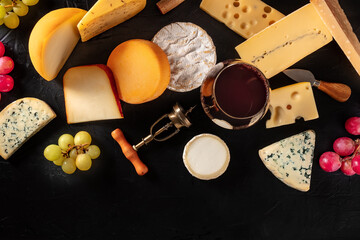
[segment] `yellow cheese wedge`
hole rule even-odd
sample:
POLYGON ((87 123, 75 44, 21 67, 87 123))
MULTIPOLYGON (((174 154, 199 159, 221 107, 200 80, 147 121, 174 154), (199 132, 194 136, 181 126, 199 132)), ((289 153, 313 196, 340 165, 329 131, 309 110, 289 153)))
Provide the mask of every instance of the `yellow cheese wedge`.
POLYGON ((360 44, 358 39, 353 31, 352 27, 340 5, 337 0, 311 0, 316 9, 318 13, 336 41, 347 57, 359 75, 360 75, 360 44))
POLYGON ((269 109, 271 112, 271 117, 266 123, 266 128, 271 128, 294 123, 295 123, 296 119, 303 117, 302 118, 306 121, 315 119, 319 117, 311 85, 307 82, 302 82, 276 89, 271 91, 270 98, 270 102, 269 109))
POLYGON ((332 38, 331 34, 317 13, 314 6, 310 3, 278 21, 252 37, 236 47, 236 50, 239 54, 242 60, 253 64, 261 70, 268 79, 273 76, 286 69, 303 58, 330 42, 332 38))
POLYGON ((282 18, 285 16, 275 9, 271 7, 265 3, 259 0, 203 0, 201 3, 200 8, 219 21, 223 23, 231 29, 243 37, 248 38, 282 18))
POLYGON ((105 31, 129 19, 134 16, 138 13, 145 8, 146 0, 98 0, 78 24, 77 26, 81 36, 81 40, 84 42, 105 31))

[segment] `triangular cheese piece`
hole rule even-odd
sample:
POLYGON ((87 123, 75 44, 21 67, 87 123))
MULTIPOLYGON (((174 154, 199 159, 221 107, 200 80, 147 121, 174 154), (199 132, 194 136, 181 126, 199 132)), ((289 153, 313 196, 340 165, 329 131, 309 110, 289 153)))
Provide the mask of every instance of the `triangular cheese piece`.
POLYGON ((312 161, 314 153, 315 143, 315 132, 312 130, 308 130, 298 134, 279 141, 259 150, 259 156, 267 168, 280 180, 289 186, 298 190, 306 192, 310 189, 310 184, 312 168, 312 161))
POLYGON ((82 42, 84 42, 101 33, 131 18, 144 9, 146 4, 146 0, 98 0, 78 24, 77 26, 80 33, 82 42))

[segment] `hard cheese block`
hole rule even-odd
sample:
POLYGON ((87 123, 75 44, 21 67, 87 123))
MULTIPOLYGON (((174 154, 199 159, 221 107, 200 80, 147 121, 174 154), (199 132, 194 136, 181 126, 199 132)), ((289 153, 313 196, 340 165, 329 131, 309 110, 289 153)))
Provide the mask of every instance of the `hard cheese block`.
POLYGON ((265 165, 276 177, 287 185, 298 190, 306 192, 310 189, 310 185, 312 168, 312 161, 314 153, 315 143, 315 132, 312 130, 308 130, 275 143, 259 150, 259 156, 265 165))
POLYGON ((84 42, 101 33, 129 19, 134 16, 138 13, 145 8, 146 0, 98 0, 94 5, 77 25, 81 36, 81 40, 84 42))
POLYGON ((110 69, 106 66, 101 64, 96 65, 82 66, 70 68, 65 74, 63 80, 65 103, 68 124, 101 120, 118 119, 123 118, 122 110, 119 101, 114 79, 110 69))
POLYGON ((321 18, 330 31, 332 35, 343 51, 360 76, 360 44, 358 39, 353 31, 352 27, 340 5, 337 0, 311 0, 321 18))
POLYGON ((41 129, 49 122, 57 116, 50 107, 44 102, 35 98, 23 98, 17 100, 6 107, 0 112, 0 155, 6 160, 27 141, 31 137, 41 129))
POLYGON ((331 34, 317 13, 314 6, 310 3, 285 17, 252 37, 236 47, 236 49, 242 60, 253 64, 261 70, 268 79, 273 76, 286 69, 298 61, 325 45, 332 40, 331 34))
POLYGON ((231 29, 243 37, 248 38, 282 18, 285 16, 275 9, 271 7, 265 3, 259 0, 203 0, 201 3, 200 8, 219 21, 225 24, 231 29))
POLYGON ((266 123, 266 128, 270 128, 295 123, 295 120, 301 117, 306 121, 315 119, 319 117, 311 85, 307 82, 302 82, 276 89, 271 91, 270 96, 270 100, 269 109, 271 112, 271 117, 266 123))

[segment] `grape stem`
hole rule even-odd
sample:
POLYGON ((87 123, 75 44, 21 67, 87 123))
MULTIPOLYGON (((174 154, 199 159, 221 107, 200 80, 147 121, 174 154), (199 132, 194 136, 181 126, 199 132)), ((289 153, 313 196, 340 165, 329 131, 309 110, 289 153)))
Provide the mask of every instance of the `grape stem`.
POLYGON ((343 157, 345 158, 340 158, 341 163, 342 162, 353 159, 355 156, 359 154, 360 146, 360 139, 356 139, 355 142, 356 147, 352 155, 351 156, 343 157))
POLYGON ((83 152, 85 152, 85 146, 89 146, 91 144, 89 143, 83 143, 85 144, 75 145, 70 145, 70 147, 64 152, 62 152, 63 156, 68 158, 71 150, 76 149, 77 154, 80 149, 83 152))

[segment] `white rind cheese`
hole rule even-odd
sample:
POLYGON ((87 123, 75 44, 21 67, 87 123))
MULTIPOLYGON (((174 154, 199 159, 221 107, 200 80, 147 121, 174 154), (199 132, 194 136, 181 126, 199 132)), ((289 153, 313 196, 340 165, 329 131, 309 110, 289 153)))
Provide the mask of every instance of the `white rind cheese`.
POLYGON ((35 98, 23 98, 15 101, 3 109, 0 113, 0 155, 6 160, 27 141, 31 137, 41 129, 49 122, 57 116, 50 107, 44 102, 35 98))
POLYGON ((259 151, 259 156, 267 168, 280 180, 287 185, 300 191, 306 192, 310 189, 310 185, 312 168, 312 161, 314 153, 315 143, 315 132, 312 130, 308 130, 277 142, 264 148, 259 151))
POLYGON ((176 22, 162 28, 154 37, 152 41, 160 47, 166 54, 170 63, 171 73, 171 77, 168 89, 179 92, 187 92, 199 87, 212 67, 216 64, 216 50, 212 40, 205 30, 194 24, 182 22, 176 22))

